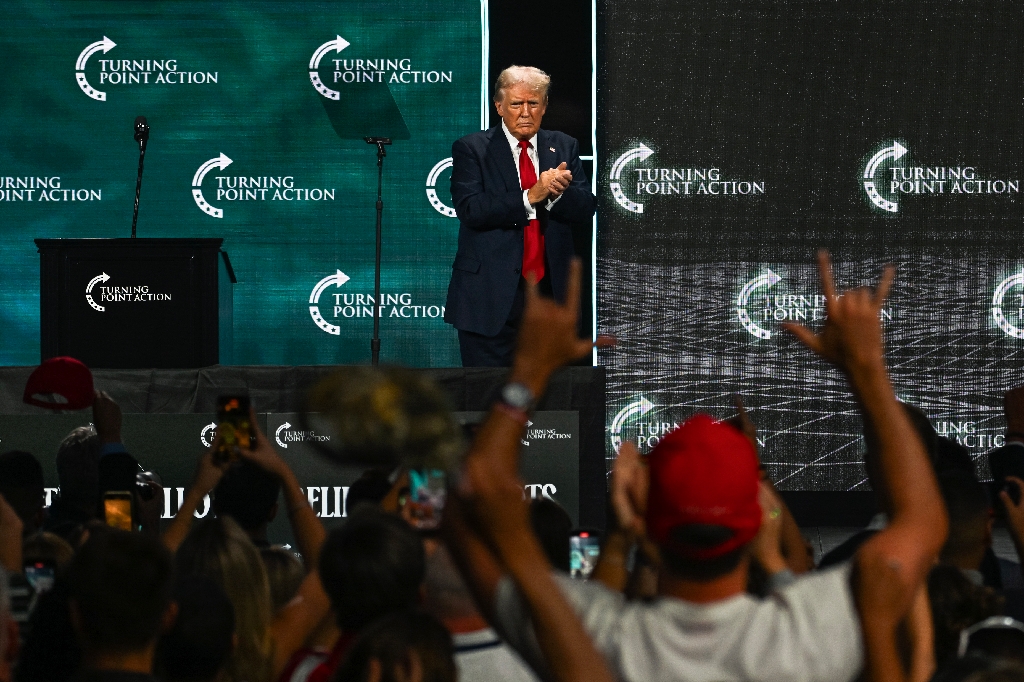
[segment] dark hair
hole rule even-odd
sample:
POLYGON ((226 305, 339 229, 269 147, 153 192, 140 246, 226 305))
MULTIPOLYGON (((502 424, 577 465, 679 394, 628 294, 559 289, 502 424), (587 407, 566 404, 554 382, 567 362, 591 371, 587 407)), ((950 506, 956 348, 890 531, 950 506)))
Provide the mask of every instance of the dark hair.
POLYGON ((322 584, 331 601, 341 629, 354 631, 391 612, 416 606, 425 574, 425 556, 421 538, 399 517, 365 507, 354 514, 344 526, 331 532, 321 549, 319 567, 322 584))
POLYGON ((697 549, 709 549, 722 544, 733 536, 733 530, 723 526, 700 524, 690 524, 673 528, 670 533, 670 542, 660 546, 663 564, 672 575, 680 578, 704 582, 719 578, 735 570, 746 553, 747 544, 721 555, 708 559, 699 559, 688 556, 672 547, 691 547, 697 549))
POLYGON ((280 494, 281 484, 277 477, 251 462, 244 460, 228 469, 216 487, 213 494, 213 509, 218 516, 230 516, 245 530, 249 532, 259 529, 270 521, 272 512, 280 494))
POLYGON ((529 512, 531 525, 548 559, 554 568, 566 572, 570 572, 570 539, 572 532, 572 521, 568 513, 563 507, 553 500, 545 498, 531 500, 529 512))
POLYGON ((934 462, 936 457, 938 445, 939 436, 927 415, 918 407, 905 402, 901 402, 904 411, 910 422, 922 441, 929 458, 934 462))
POLYGON ((941 495, 946 506, 949 519, 949 533, 942 551, 942 557, 957 557, 972 553, 983 551, 986 532, 991 510, 991 506, 986 487, 971 474, 955 471, 941 474, 937 479, 941 495))
POLYGON ((974 461, 968 449, 950 438, 944 437, 937 437, 937 443, 933 461, 933 465, 937 475, 954 474, 966 475, 972 477, 977 477, 974 461))
POLYGON ((305 577, 305 570, 300 560, 289 550, 277 546, 260 548, 259 553, 265 567, 269 583, 272 606, 275 613, 292 600, 297 593, 305 577))
POLYGON ((965 628, 1000 612, 1004 601, 991 588, 975 585, 956 567, 941 564, 932 568, 928 577, 928 592, 932 613, 935 644, 935 659, 940 669, 947 660, 955 658, 959 643, 960 631, 965 628))
POLYGON ((0 454, 0 493, 12 507, 29 531, 35 528, 39 519, 37 517, 43 506, 44 476, 40 462, 29 452, 15 450, 0 454))
POLYGON ((170 602, 172 567, 170 554, 155 538, 141 534, 113 530, 93 535, 79 551, 70 566, 69 575, 70 596, 79 618, 78 634, 91 648, 106 652, 131 652, 143 649, 157 638, 165 612, 170 602))
POLYGON ((408 679, 413 657, 417 657, 422 674, 422 682, 455 682, 457 678, 452 639, 443 625, 432 616, 420 612, 407 610, 393 613, 371 624, 352 645, 342 662, 334 678, 334 682, 363 682, 367 679, 371 660, 379 661, 381 671, 380 682, 393 682, 408 679))
POLYGON ((235 626, 234 609, 228 597, 215 581, 205 576, 190 576, 181 580, 174 589, 174 599, 178 607, 177 618, 172 629, 162 636, 158 643, 156 658, 160 679, 202 682, 214 679, 226 662, 232 651, 235 626))
POLYGON ((98 479, 98 489, 101 494, 111 491, 134 491, 137 475, 142 469, 137 460, 127 452, 114 452, 101 457, 97 465, 98 479))
POLYGON ((389 480, 388 472, 378 469, 367 469, 356 481, 351 484, 346 500, 347 509, 352 512, 361 504, 379 505, 391 490, 394 484, 389 480))

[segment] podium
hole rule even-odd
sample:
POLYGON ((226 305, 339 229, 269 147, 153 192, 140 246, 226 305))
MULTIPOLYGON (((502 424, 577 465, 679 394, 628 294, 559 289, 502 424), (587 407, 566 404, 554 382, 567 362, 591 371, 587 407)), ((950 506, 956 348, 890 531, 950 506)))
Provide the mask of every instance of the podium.
POLYGON ((41 359, 65 355, 75 357, 91 368, 124 369, 160 369, 193 368, 230 362, 232 343, 232 284, 236 281, 227 254, 220 249, 223 239, 121 238, 117 239, 35 239, 40 256, 41 359))

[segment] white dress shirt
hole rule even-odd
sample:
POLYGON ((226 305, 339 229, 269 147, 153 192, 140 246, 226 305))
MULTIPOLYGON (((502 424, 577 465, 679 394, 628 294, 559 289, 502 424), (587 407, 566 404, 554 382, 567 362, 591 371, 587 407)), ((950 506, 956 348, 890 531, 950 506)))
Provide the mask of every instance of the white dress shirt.
MULTIPOLYGON (((519 173, 519 161, 520 153, 519 140, 512 135, 503 122, 501 123, 502 129, 510 145, 513 155, 518 177, 522 177, 519 173)), ((529 141, 530 145, 527 150, 528 155, 534 166, 535 173, 538 179, 540 175, 539 165, 539 158, 536 146, 537 142, 537 135, 535 134, 529 141)), ((529 202, 528 195, 529 190, 523 190, 523 199, 529 221, 537 219, 537 214, 536 207, 529 202)), ((549 199, 545 204, 545 208, 549 210, 561 197, 562 194, 553 199, 549 199)))

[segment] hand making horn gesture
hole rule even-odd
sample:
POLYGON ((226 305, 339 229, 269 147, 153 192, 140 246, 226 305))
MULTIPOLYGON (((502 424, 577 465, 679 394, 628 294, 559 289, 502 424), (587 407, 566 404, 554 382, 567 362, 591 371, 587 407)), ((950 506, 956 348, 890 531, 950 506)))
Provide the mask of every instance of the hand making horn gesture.
POLYGON ((811 350, 849 374, 857 369, 881 362, 884 354, 880 312, 894 278, 895 268, 891 264, 884 268, 879 283, 873 290, 868 287, 860 287, 836 294, 829 253, 825 250, 819 250, 818 257, 823 292, 826 298, 826 320, 823 330, 817 334, 797 323, 786 323, 781 325, 811 350))

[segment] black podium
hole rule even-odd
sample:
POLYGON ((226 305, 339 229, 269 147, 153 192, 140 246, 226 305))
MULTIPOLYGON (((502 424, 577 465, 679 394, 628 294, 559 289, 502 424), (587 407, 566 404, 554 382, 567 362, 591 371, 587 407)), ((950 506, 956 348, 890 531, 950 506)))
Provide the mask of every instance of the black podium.
POLYGON ((41 359, 64 355, 73 356, 92 368, 130 369, 149 368, 193 368, 231 362, 226 352, 232 348, 232 284, 235 280, 227 254, 221 251, 222 239, 136 239, 35 239, 41 257, 41 359))

